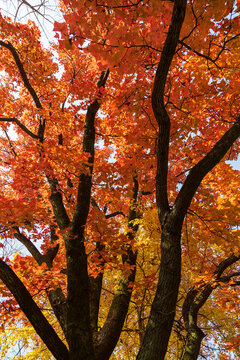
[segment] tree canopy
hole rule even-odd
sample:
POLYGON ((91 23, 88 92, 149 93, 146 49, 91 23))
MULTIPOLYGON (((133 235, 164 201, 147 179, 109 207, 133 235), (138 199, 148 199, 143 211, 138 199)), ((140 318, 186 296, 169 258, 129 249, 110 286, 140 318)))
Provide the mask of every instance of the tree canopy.
POLYGON ((168 0, 65 0, 58 3, 64 20, 53 25, 56 41, 46 48, 40 42, 41 29, 31 20, 25 25, 0 13, 0 142, 1 146, 0 231, 2 256, 0 260, 1 298, 1 355, 6 356, 8 349, 20 342, 25 352, 14 355, 14 359, 98 360, 119 359, 158 360, 169 359, 194 360, 200 356, 215 359, 239 359, 240 326, 239 317, 240 254, 239 247, 239 172, 233 165, 239 154, 240 118, 239 98, 240 2, 233 0, 168 0))

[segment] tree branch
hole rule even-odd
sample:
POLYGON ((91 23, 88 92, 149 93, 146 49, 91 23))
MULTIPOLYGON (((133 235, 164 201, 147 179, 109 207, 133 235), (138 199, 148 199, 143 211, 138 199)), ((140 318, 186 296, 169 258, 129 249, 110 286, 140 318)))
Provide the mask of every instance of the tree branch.
POLYGON ((0 121, 3 122, 12 122, 16 123, 19 127, 20 128, 27 134, 33 138, 35 139, 39 139, 38 135, 37 135, 33 133, 24 125, 17 119, 15 118, 4 117, 0 117, 0 121))
POLYGON ((161 238, 161 263, 157 287, 146 329, 144 338, 141 347, 137 356, 137 360, 145 360, 151 358, 151 360, 164 359, 166 354, 169 340, 174 320, 178 292, 181 276, 181 228, 176 228, 172 221, 168 200, 167 191, 168 160, 169 144, 170 120, 164 104, 164 90, 168 73, 178 42, 181 28, 184 21, 187 0, 175 0, 173 10, 171 21, 157 71, 152 96, 152 103, 154 114, 159 126, 157 158, 156 195, 158 214, 162 229, 161 238))
POLYGON ((25 70, 19 56, 17 51, 14 47, 9 41, 5 42, 1 40, 0 41, 0 45, 6 48, 11 52, 16 64, 18 68, 25 87, 26 87, 32 97, 33 101, 35 102, 36 106, 38 109, 42 109, 42 106, 38 96, 35 91, 31 85, 29 81, 25 70))
POLYGON ((229 281, 232 277, 240 275, 238 271, 231 274, 221 277, 222 273, 231 265, 237 262, 240 258, 240 257, 233 254, 224 260, 219 263, 214 272, 214 274, 219 283, 217 284, 214 280, 203 287, 198 289, 194 288, 189 291, 183 304, 182 311, 184 321, 187 332, 187 336, 186 343, 182 351, 181 360, 197 360, 200 350, 202 340, 205 335, 201 329, 199 328, 197 323, 198 319, 198 313, 200 309, 206 302, 214 289, 219 286, 221 282, 225 282, 229 281))
POLYGON ((240 135, 240 115, 234 124, 222 137, 214 146, 210 152, 191 169, 175 201, 172 212, 175 217, 179 223, 182 223, 188 208, 197 189, 204 177, 217 165, 240 135))
POLYGON ((110 214, 105 214, 105 218, 107 219, 118 216, 119 215, 123 216, 124 218, 125 216, 125 214, 121 211, 116 211, 110 214))
POLYGON ((24 314, 25 314, 37 333, 57 360, 69 360, 69 356, 67 348, 57 335, 55 331, 46 319, 42 313, 39 308, 33 300, 32 297, 24 285, 21 281, 13 271, 5 262, 0 259, 0 278, 11 292, 15 298, 24 314))
POLYGON ((163 224, 166 215, 169 211, 168 197, 167 192, 168 159, 169 147, 170 119, 165 107, 164 100, 164 91, 168 73, 179 39, 180 31, 184 20, 186 7, 186 0, 176 0, 174 3, 173 13, 166 40, 162 52, 155 77, 152 95, 152 106, 154 114, 159 126, 158 142, 157 161, 156 190, 156 198, 160 223, 163 224))
MULTIPOLYGON (((88 162, 83 164, 84 168, 79 177, 77 202, 70 229, 65 236, 65 241, 67 265, 67 290, 68 294, 67 301, 67 337, 69 341, 69 348, 71 359, 76 359, 77 354, 81 354, 82 358, 89 358, 94 355, 93 341, 90 321, 89 290, 89 280, 87 266, 87 258, 84 243, 84 230, 89 211, 91 195, 92 181, 92 176, 94 160, 95 126, 95 118, 100 105, 97 97, 88 107, 85 120, 83 139, 83 151, 89 154, 88 162)), ((105 85, 108 74, 101 80, 101 84, 105 85)), ((99 90, 99 97, 101 95, 99 90)))
MULTIPOLYGON (((97 112, 99 110, 100 106, 98 99, 95 99, 88 107, 86 115, 84 127, 83 144, 83 152, 89 153, 88 164, 85 164, 85 172, 80 173, 78 188, 77 203, 72 223, 72 227, 73 233, 78 233, 79 229, 85 226, 89 210, 90 202, 91 198, 92 176, 93 167, 94 161, 94 155, 95 133, 95 127, 94 123, 97 112)), ((109 69, 102 72, 98 82, 98 86, 105 86, 107 79, 109 75, 109 69)))
POLYGON ((50 199, 49 197, 52 206, 56 221, 61 231, 62 230, 63 230, 70 226, 70 220, 64 205, 62 195, 59 188, 58 180, 48 171, 48 175, 47 173, 46 175, 50 188, 51 192, 50 199))
MULTIPOLYGON (((24 234, 19 231, 18 227, 13 228, 17 231, 14 235, 28 250, 36 261, 40 265, 45 262, 50 270, 54 259, 57 254, 59 248, 59 244, 52 248, 52 246, 43 256, 36 247, 24 234)), ((65 297, 60 288, 56 289, 51 289, 48 293, 49 300, 53 309, 54 313, 60 324, 66 336, 66 301, 65 297)), ((53 244, 54 240, 53 238, 54 236, 51 228, 51 241, 53 244)))
MULTIPOLYGON (((136 271, 136 262, 137 254, 132 251, 131 245, 127 245, 126 252, 122 257, 123 264, 128 264, 135 267, 130 272, 129 277, 122 276, 120 280, 109 310, 106 320, 98 335, 97 343, 95 347, 96 360, 107 360, 111 355, 119 339, 124 323, 127 313, 132 292, 132 288, 129 287, 130 282, 134 282, 136 271)), ((136 174, 134 174, 133 180, 134 184, 133 189, 133 194, 131 204, 129 210, 129 214, 128 223, 129 231, 127 235, 131 242, 134 238, 138 229, 138 225, 133 222, 139 218, 137 207, 138 193, 139 187, 136 174)))
POLYGON ((13 228, 18 232, 14 233, 15 238, 21 242, 27 249, 39 265, 40 265, 47 260, 44 260, 44 255, 42 255, 34 244, 22 233, 20 233, 20 231, 18 228, 18 227, 13 228))

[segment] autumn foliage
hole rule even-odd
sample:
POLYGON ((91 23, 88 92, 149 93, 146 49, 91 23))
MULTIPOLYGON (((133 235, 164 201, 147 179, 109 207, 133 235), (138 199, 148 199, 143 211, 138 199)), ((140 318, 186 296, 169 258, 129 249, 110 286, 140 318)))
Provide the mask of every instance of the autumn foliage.
POLYGON ((38 26, 30 21, 24 25, 0 14, 0 120, 1 168, 0 204, 1 246, 0 275, 1 353, 2 359, 11 347, 19 343, 24 349, 24 355, 14 355, 14 359, 101 360, 114 359, 160 360, 167 359, 196 359, 200 355, 213 359, 239 359, 240 328, 239 315, 240 256, 239 247, 239 174, 235 167, 239 152, 240 120, 239 98, 240 64, 239 1, 229 0, 130 1, 126 0, 66 0, 59 3, 65 20, 54 25, 56 41, 47 48, 42 47, 38 26))

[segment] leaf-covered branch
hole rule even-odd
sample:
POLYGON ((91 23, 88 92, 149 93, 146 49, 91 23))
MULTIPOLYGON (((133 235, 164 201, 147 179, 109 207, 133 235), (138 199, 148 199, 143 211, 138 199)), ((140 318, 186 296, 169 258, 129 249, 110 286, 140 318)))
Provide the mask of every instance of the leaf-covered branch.
MULTIPOLYGON (((15 238, 19 240, 28 250, 39 265, 45 262, 50 270, 54 259, 57 254, 59 248, 59 244, 53 247, 50 247, 48 251, 43 256, 40 252, 30 239, 22 233, 20 231, 17 227, 15 227, 16 233, 14 233, 15 238)), ((48 292, 48 296, 52 307, 55 314, 66 336, 66 300, 64 295, 61 289, 57 288, 58 289, 52 289, 48 292)), ((52 238, 52 233, 51 236, 52 238)))
POLYGON ((234 124, 221 138, 214 146, 210 152, 191 169, 176 199, 173 209, 173 213, 176 217, 181 224, 189 207, 193 197, 199 186, 204 177, 215 167, 226 154, 233 144, 238 138, 240 135, 240 115, 234 124))
POLYGON ((36 92, 30 83, 26 72, 21 61, 18 53, 14 46, 8 41, 6 42, 0 40, 0 45, 8 49, 11 53, 19 70, 21 77, 23 81, 24 85, 29 92, 32 97, 33 101, 34 101, 36 106, 38 109, 42 109, 42 106, 39 98, 36 92))
POLYGON ((18 127, 22 130, 28 135, 35 139, 39 139, 39 136, 31 132, 25 125, 21 123, 18 119, 9 117, 1 117, 0 120, 2 122, 12 122, 18 125, 18 127))

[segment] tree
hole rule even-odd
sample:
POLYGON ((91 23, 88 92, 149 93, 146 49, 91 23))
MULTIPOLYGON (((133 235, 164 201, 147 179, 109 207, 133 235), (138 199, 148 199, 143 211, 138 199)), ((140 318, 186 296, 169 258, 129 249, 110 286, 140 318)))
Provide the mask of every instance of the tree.
MULTIPOLYGON (((23 25, 1 16, 1 120, 2 131, 1 222, 3 239, 12 238, 24 245, 30 255, 19 254, 0 260, 0 277, 6 287, 2 288, 2 312, 6 324, 31 324, 52 355, 59 360, 106 359, 124 352, 124 332, 133 331, 135 341, 131 356, 139 360, 172 358, 197 359, 204 334, 203 330, 209 321, 200 317, 199 311, 208 300, 221 305, 229 313, 228 303, 236 304, 235 290, 239 283, 239 261, 238 226, 239 193, 236 171, 225 161, 237 159, 240 122, 238 91, 239 77, 239 3, 235 1, 176 1, 100 2, 70 0, 61 4, 65 22, 54 24, 60 45, 52 45, 52 49, 44 49, 39 40, 40 32, 33 22, 23 25), (173 354, 167 350, 171 333, 173 338, 180 338, 181 349, 173 354), (134 333, 134 321, 138 328, 134 333)), ((234 341, 229 346, 234 349, 234 341)))

